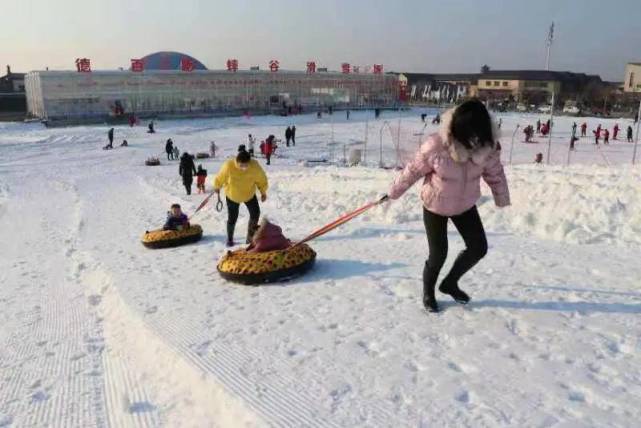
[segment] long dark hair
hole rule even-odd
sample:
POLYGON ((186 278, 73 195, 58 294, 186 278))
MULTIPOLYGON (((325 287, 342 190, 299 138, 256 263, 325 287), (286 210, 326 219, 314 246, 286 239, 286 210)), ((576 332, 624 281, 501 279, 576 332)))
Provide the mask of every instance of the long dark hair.
POLYGON ((475 149, 484 146, 490 146, 494 144, 494 139, 492 121, 488 111, 483 103, 477 99, 471 99, 463 103, 456 108, 452 115, 451 128, 453 138, 469 149, 475 149))

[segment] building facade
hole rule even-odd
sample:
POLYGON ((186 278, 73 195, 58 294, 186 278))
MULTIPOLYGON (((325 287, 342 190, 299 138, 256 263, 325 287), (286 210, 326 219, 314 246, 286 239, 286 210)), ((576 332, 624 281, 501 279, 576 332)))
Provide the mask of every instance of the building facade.
POLYGON ((23 120, 27 112, 26 105, 25 82, 24 84, 25 74, 12 72, 10 66, 7 66, 7 71, 6 75, 0 77, 0 120, 23 120))
POLYGON ((88 122, 133 114, 139 117, 185 117, 241 114, 245 112, 268 113, 296 110, 309 110, 332 106, 338 108, 380 107, 393 106, 397 103, 399 87, 396 76, 389 74, 348 74, 329 72, 310 73, 294 71, 226 71, 195 70, 191 72, 173 71, 148 71, 143 72, 119 71, 75 72, 69 71, 35 71, 27 74, 26 83, 28 110, 31 116, 52 122, 88 122))

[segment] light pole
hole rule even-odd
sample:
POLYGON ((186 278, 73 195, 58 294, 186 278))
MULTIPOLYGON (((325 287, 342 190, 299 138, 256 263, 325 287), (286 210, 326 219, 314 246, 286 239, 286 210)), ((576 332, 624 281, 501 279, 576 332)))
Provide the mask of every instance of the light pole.
POLYGON ((639 140, 639 134, 641 122, 641 102, 640 100, 639 108, 637 116, 637 122, 636 135, 633 152, 632 164, 635 165, 636 159, 637 148, 639 140))
POLYGON ((552 95, 552 99, 550 113, 550 125, 548 131, 549 132, 548 137, 547 162, 548 166, 550 164, 551 148, 552 136, 553 120, 554 114, 555 96, 555 92, 553 89, 552 95))

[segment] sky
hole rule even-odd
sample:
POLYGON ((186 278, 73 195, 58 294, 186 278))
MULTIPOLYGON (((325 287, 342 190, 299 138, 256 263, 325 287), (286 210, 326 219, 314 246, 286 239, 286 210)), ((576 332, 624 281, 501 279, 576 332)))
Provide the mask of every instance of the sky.
POLYGON ((0 66, 10 64, 15 72, 43 69, 73 69, 77 57, 91 58, 93 69, 112 69, 129 66, 129 61, 157 51, 172 50, 190 54, 211 69, 223 69, 228 58, 237 58, 241 69, 256 65, 266 68, 270 59, 279 59, 282 68, 303 70, 307 61, 314 60, 318 66, 337 70, 343 62, 362 66, 381 63, 386 71, 427 72, 478 72, 484 63, 495 69, 541 69, 545 68, 546 38, 551 21, 555 21, 555 37, 551 55, 551 69, 600 74, 605 80, 622 81, 626 62, 641 62, 641 0, 386 0, 252 0, 0 0, 0 66))

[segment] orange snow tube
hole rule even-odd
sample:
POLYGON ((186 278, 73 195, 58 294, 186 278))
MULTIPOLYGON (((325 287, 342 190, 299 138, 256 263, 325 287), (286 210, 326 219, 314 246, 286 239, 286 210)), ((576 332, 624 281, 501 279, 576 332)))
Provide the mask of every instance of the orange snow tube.
POLYGON ((181 230, 161 230, 147 231, 143 236, 141 240, 143 245, 148 248, 155 249, 173 247, 179 246, 199 241, 202 237, 203 232, 201 226, 195 224, 181 230))
POLYGON ((303 274, 313 267, 316 257, 316 252, 306 244, 300 244, 281 250, 262 252, 249 252, 245 250, 228 251, 219 262, 217 268, 221 276, 230 281, 246 285, 257 285, 274 282, 286 281, 292 278, 303 274))

